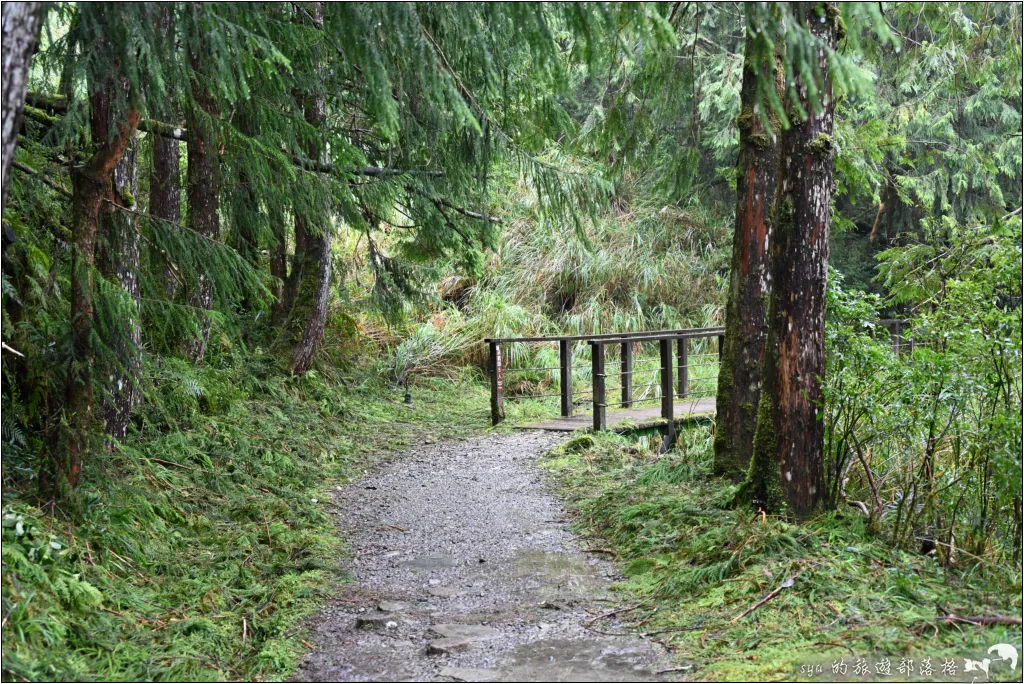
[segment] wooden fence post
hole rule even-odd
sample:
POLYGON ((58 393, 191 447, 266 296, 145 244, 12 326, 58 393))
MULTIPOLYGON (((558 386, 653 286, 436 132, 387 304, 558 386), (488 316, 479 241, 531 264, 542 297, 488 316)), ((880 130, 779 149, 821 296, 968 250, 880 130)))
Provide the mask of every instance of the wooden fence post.
POLYGON ((505 419, 505 414, 503 396, 503 371, 502 348, 501 342, 489 341, 489 364, 491 372, 491 415, 492 425, 497 425, 505 419))
POLYGON ((564 417, 570 417, 573 412, 572 385, 572 341, 563 339, 559 340, 560 376, 561 414, 564 417))
POLYGON ((660 371, 661 405, 661 415, 667 421, 666 428, 666 444, 670 444, 674 436, 675 429, 674 414, 674 390, 672 362, 672 339, 661 339, 660 344, 660 353, 661 367, 660 371))
POLYGON ((605 351, 603 343, 599 341, 592 341, 592 372, 593 394, 593 430, 602 431, 606 430, 605 351))
POLYGON ((678 385, 678 394, 682 397, 688 396, 688 339, 684 337, 677 340, 677 363, 678 385))
POLYGON ((633 371, 633 347, 632 342, 621 342, 620 350, 621 364, 621 392, 622 406, 627 408, 632 406, 633 371))

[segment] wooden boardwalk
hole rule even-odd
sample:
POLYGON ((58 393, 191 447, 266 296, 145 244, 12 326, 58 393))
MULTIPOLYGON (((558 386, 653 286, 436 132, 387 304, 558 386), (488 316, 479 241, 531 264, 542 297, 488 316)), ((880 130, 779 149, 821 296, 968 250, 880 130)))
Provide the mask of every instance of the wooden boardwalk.
MULTIPOLYGON (((665 425, 665 419, 661 417, 661 407, 659 403, 642 407, 608 411, 606 418, 607 430, 618 432, 655 428, 665 425)), ((675 402, 673 414, 675 422, 682 422, 712 417, 715 412, 715 397, 684 399, 675 402)), ((568 418, 562 417, 543 422, 517 426, 518 429, 526 429, 568 432, 593 429, 593 415, 587 411, 568 418)))

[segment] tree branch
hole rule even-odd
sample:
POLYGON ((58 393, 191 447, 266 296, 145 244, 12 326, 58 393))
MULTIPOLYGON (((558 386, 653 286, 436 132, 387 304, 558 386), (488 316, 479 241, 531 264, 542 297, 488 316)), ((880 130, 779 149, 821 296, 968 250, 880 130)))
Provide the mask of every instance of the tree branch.
POLYGON ((73 196, 71 191, 52 180, 43 173, 27 166, 15 160, 12 167, 28 175, 36 178, 47 185, 54 190, 66 197, 70 198, 73 196))

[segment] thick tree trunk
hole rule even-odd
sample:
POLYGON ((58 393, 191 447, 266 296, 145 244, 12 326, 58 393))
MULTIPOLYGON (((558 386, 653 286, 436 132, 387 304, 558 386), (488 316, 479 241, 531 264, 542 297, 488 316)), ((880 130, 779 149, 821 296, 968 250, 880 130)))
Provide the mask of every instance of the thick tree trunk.
POLYGON ((329 226, 325 226, 320 234, 310 239, 307 246, 303 271, 291 317, 302 330, 301 336, 293 349, 293 372, 300 373, 310 369, 314 355, 322 341, 327 319, 332 272, 331 235, 329 226))
MULTIPOLYGON (((332 270, 332 230, 327 188, 313 187, 303 205, 296 209, 295 228, 296 248, 291 277, 288 282, 292 291, 285 294, 286 302, 290 309, 285 328, 291 340, 293 373, 309 371, 315 353, 322 340, 327 318, 332 270)), ((323 93, 311 93, 303 97, 306 122, 319 129, 327 116, 323 93)), ((312 139, 307 150, 310 159, 324 161, 325 149, 320 139, 312 139)), ((316 26, 323 26, 323 3, 315 2, 310 5, 309 18, 316 26)))
MULTIPOLYGON (((771 252, 773 285, 769 313, 769 333, 765 348, 763 380, 752 459, 744 494, 754 505, 772 513, 787 511, 800 517, 809 514, 824 500, 823 465, 823 423, 816 415, 822 398, 821 381, 825 373, 824 336, 827 263, 833 184, 833 101, 831 83, 827 75, 827 53, 819 50, 819 66, 826 79, 818 94, 820 102, 810 103, 804 83, 796 82, 808 118, 804 122, 797 121, 782 135, 780 181, 775 204, 771 252)), ((810 30, 832 48, 836 45, 840 19, 834 3, 806 5, 805 20, 810 30)))
POLYGON ((107 374, 109 396, 105 410, 105 421, 107 434, 120 442, 125 439, 132 412, 141 397, 141 357, 140 296, 140 244, 137 221, 134 215, 118 210, 115 205, 133 209, 138 189, 137 142, 134 136, 113 173, 113 204, 105 202, 101 215, 102 240, 96 256, 99 268, 104 277, 118 282, 131 300, 127 313, 129 318, 117 329, 108 332, 113 336, 106 343, 117 357, 107 374))
POLYGON ((778 137, 781 131, 777 119, 772 115, 767 128, 756 109, 758 77, 773 80, 782 76, 774 60, 760 65, 754 53, 754 39, 748 36, 741 92, 741 113, 737 120, 740 136, 737 169, 737 200, 731 270, 726 313, 726 332, 718 380, 717 405, 714 445, 714 469, 717 474, 738 479, 745 475, 751 456, 757 409, 761 387, 761 370, 766 332, 766 308, 770 287, 769 245, 771 233, 771 210, 776 190, 778 170, 778 137))
POLYGON ((38 34, 41 15, 41 2, 4 2, 2 9, 2 176, 0 180, 0 210, 6 205, 9 182, 27 89, 30 65, 38 34))
POLYGON ((72 488, 77 486, 93 433, 94 401, 93 375, 95 355, 90 338, 95 334, 93 297, 95 291, 94 276, 96 237, 105 201, 116 201, 111 189, 114 171, 120 162, 133 136, 139 121, 138 112, 131 108, 112 134, 107 119, 109 91, 105 89, 92 99, 92 129, 108 132, 102 141, 97 141, 95 152, 86 164, 72 170, 73 183, 71 317, 73 359, 68 373, 66 393, 66 408, 69 431, 66 455, 56 465, 58 471, 72 488))
MULTIPOLYGON (((211 120, 216 116, 216 106, 210 93, 201 90, 201 86, 195 86, 194 97, 199 111, 193 111, 189 123, 187 183, 188 221, 189 227, 201 235, 214 239, 219 237, 219 195, 220 185, 219 162, 219 144, 215 128, 211 120)), ((207 310, 212 308, 213 298, 212 283, 200 274, 199 283, 190 296, 192 306, 207 310)), ((209 319, 203 314, 196 338, 189 345, 190 356, 197 361, 202 361, 210 334, 209 319)), ((191 59, 193 70, 202 74, 201 58, 194 54, 191 59)))
MULTIPOLYGON (((181 218, 180 144, 177 140, 160 136, 150 136, 153 147, 153 160, 150 178, 149 213, 155 218, 180 224, 181 218)), ((164 283, 165 293, 169 298, 173 298, 177 289, 178 279, 175 273, 175 266, 167 260, 167 255, 159 254, 158 258, 164 262, 164 283)))

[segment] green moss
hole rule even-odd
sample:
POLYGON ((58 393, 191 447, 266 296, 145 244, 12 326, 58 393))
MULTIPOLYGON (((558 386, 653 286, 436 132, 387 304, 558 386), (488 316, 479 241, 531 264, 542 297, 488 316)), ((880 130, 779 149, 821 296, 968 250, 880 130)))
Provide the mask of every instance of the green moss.
POLYGON ((130 208, 134 206, 136 201, 134 196, 127 186, 120 191, 120 196, 125 206, 130 208))
POLYGON ((774 233, 772 239, 774 240, 791 230, 794 213, 794 205, 791 197, 787 195, 782 201, 776 203, 773 225, 773 229, 774 233))
POLYGON ((23 110, 24 114, 30 118, 35 120, 52 126, 60 123, 61 119, 33 106, 26 104, 23 110))
POLYGON ((742 131, 751 129, 756 120, 756 116, 752 110, 748 107, 742 110, 736 119, 736 127, 742 131))
POLYGON ((808 150, 817 157, 824 159, 830 156, 833 148, 833 140, 831 136, 825 133, 818 133, 808 144, 808 150))
POLYGON ((769 514, 783 514, 786 509, 786 500, 782 488, 775 455, 777 439, 772 416, 774 403, 763 393, 758 406, 753 452, 746 479, 737 494, 736 504, 745 504, 769 514))
POLYGON ((750 134, 750 140, 754 146, 761 150, 769 149, 772 145, 772 136, 766 133, 750 134))
POLYGON ((836 34, 837 42, 841 41, 846 37, 847 33, 846 25, 838 6, 830 4, 826 4, 826 13, 829 20, 833 23, 836 34))

